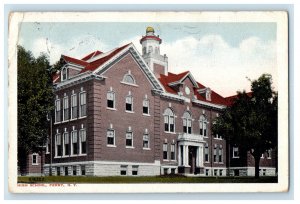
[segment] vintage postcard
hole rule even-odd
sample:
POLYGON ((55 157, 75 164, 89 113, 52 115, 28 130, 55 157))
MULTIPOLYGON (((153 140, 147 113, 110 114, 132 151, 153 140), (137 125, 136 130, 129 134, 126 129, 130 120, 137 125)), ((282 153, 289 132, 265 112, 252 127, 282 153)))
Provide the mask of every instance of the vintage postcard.
POLYGON ((288 13, 279 11, 269 12, 40 12, 11 12, 9 19, 9 191, 15 193, 127 193, 228 192, 283 192, 289 189, 288 104, 288 13))

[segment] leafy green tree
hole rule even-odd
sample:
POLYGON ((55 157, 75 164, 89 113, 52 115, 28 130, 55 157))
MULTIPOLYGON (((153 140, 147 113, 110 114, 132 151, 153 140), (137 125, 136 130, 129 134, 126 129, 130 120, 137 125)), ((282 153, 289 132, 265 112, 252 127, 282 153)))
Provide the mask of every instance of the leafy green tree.
POLYGON ((18 74, 18 84, 17 82, 18 90, 18 165, 22 174, 26 168, 26 160, 28 153, 41 151, 41 147, 45 144, 49 130, 49 121, 47 120, 47 116, 53 108, 53 93, 52 84, 49 61, 45 55, 43 54, 36 58, 35 58, 30 51, 26 51, 22 46, 18 46, 17 60, 18 74))
POLYGON ((272 76, 268 74, 264 74, 257 79, 258 80, 251 81, 251 93, 242 92, 238 92, 237 97, 233 100, 231 105, 226 108, 222 114, 218 117, 214 123, 213 128, 214 133, 222 134, 225 138, 228 141, 232 144, 237 145, 242 153, 250 152, 255 161, 255 177, 259 178, 259 164, 261 156, 265 151, 271 148, 277 149, 278 121, 278 99, 277 94, 272 87, 272 76))

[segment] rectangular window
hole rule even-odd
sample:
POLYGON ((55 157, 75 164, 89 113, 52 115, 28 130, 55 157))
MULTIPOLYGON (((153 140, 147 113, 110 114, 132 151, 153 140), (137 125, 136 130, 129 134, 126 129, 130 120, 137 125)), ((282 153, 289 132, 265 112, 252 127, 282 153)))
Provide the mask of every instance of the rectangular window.
POLYGON ((175 160, 175 144, 171 144, 171 154, 170 157, 171 155, 171 160, 175 160))
POLYGON ((233 158, 239 158, 239 151, 238 147, 233 147, 233 158))
POLYGON ((36 154, 32 154, 32 165, 37 165, 38 163, 38 155, 36 154))
POLYGON ((209 176, 209 169, 206 169, 205 171, 205 175, 208 176, 209 176))
POLYGON ((223 176, 223 170, 221 168, 219 171, 219 175, 222 176, 223 176))
POLYGON ((63 155, 69 155, 70 154, 69 147, 70 146, 69 143, 69 133, 68 132, 64 132, 63 137, 64 148, 63 155))
POLYGON ((183 119, 183 133, 187 133, 187 120, 185 119, 183 119))
POLYGON ((115 131, 113 130, 107 130, 107 145, 115 145, 115 131))
POLYGON ((77 131, 73 131, 71 132, 72 146, 72 155, 77 155, 78 153, 78 142, 77 131))
POLYGON ((66 176, 70 175, 68 173, 68 167, 64 167, 65 175, 66 176))
POLYGON ((51 142, 49 138, 49 136, 48 136, 46 144, 46 152, 47 154, 50 153, 51 147, 51 142))
POLYGON ((200 134, 202 137, 203 133, 203 122, 201 120, 199 126, 200 124, 200 134))
POLYGON ((127 175, 127 166, 125 165, 121 165, 120 170, 120 175, 127 175))
POLYGON ((166 160, 168 159, 168 145, 167 144, 163 144, 163 159, 166 160))
POLYGON ((61 120, 61 106, 60 101, 58 98, 55 102, 55 122, 60 122, 61 120))
POLYGON ((222 164, 223 160, 223 150, 220 146, 219 151, 219 155, 218 153, 219 158, 219 162, 221 162, 222 164))
POLYGON ((69 102, 68 97, 64 97, 63 102, 63 120, 65 121, 69 119, 69 102))
POLYGON ((188 130, 188 134, 191 134, 192 132, 192 121, 190 120, 187 121, 188 130))
POLYGON ((126 111, 133 111, 133 105, 132 107, 133 101, 133 100, 132 96, 127 96, 126 99, 126 111))
POLYGON ((205 147, 205 162, 209 162, 209 148, 207 144, 205 147))
POLYGON ((214 162, 217 162, 217 147, 214 147, 214 162))
POLYGON ((164 116, 164 117, 165 131, 168 132, 169 132, 169 117, 168 116, 164 116))
POLYGON ((217 176, 218 170, 216 169, 214 169, 214 176, 217 176))
POLYGON ((81 175, 86 175, 86 169, 84 165, 82 166, 81 167, 81 175))
POLYGON ((126 135, 126 147, 132 147, 133 145, 133 133, 131 132, 127 132, 126 135))
POLYGON ((270 148, 268 151, 267 149, 267 158, 270 159, 271 159, 271 155, 272 151, 270 148))
POLYGON ((82 92, 81 94, 80 92, 80 117, 82 117, 86 116, 86 92, 82 92))
POLYGON ((149 100, 143 100, 143 114, 149 114, 149 100))
POLYGON ((115 93, 113 92, 108 92, 107 95, 107 107, 110 108, 115 108, 115 93))
POLYGON ((75 94, 71 96, 71 119, 73 119, 77 118, 77 112, 78 114, 77 107, 77 95, 75 94))
POLYGON ((80 152, 81 150, 80 154, 85 154, 87 153, 86 148, 86 131, 85 129, 81 129, 79 133, 80 141, 80 152))
POLYGON ((207 137, 207 124, 205 121, 203 124, 203 136, 206 137, 207 137))
POLYGON ((144 134, 143 137, 143 148, 147 149, 150 148, 149 143, 149 135, 148 134, 144 134))
POLYGON ((56 134, 55 140, 56 146, 56 150, 55 148, 56 152, 55 150, 56 156, 62 156, 62 152, 61 148, 62 150, 61 145, 61 134, 56 134))
POLYGON ((73 171, 73 175, 77 175, 77 167, 75 166, 72 167, 73 171))
POLYGON ((170 132, 174 132, 175 131, 174 128, 174 116, 170 116, 169 120, 170 122, 170 132))
POLYGON ((173 176, 176 172, 176 169, 175 168, 171 168, 171 173, 173 176))
POLYGON ((138 166, 132 166, 132 175, 138 175, 138 166))
POLYGON ((60 167, 56 167, 56 172, 57 176, 60 176, 60 167))

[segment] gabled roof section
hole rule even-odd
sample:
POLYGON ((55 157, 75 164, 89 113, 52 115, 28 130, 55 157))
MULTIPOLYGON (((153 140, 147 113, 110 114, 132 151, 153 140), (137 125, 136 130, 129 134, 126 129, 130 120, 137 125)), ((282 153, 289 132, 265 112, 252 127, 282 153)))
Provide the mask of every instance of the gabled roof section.
MULTIPOLYGON (((228 104, 228 105, 232 105, 237 98, 238 100, 238 94, 231 96, 225 98, 228 104)), ((252 97, 253 92, 252 94, 252 92, 248 92, 246 93, 248 97, 252 97)))
POLYGON ((186 71, 181 73, 176 75, 177 74, 170 73, 168 74, 172 74, 170 76, 170 81, 168 85, 171 86, 175 86, 183 83, 184 79, 185 80, 188 76, 189 78, 194 86, 194 87, 198 88, 198 86, 197 82, 189 71, 186 71))
POLYGON ((103 52, 96 50, 98 51, 95 51, 82 58, 81 60, 86 61, 91 59, 99 55, 100 54, 104 53, 103 52))
POLYGON ((123 46, 110 51, 111 52, 101 54, 96 58, 99 58, 95 60, 90 62, 80 73, 82 73, 88 71, 94 71, 100 67, 102 65, 108 61, 120 52, 130 44, 127 44, 123 46))
POLYGON ((173 85, 172 87, 172 84, 178 83, 182 83, 185 79, 186 77, 190 76, 191 78, 196 84, 194 87, 194 96, 195 94, 197 100, 202 101, 207 103, 211 103, 221 105, 228 105, 228 103, 226 99, 220 95, 215 92, 211 90, 211 99, 210 101, 208 100, 197 91, 200 89, 205 89, 209 87, 206 87, 200 83, 194 80, 194 78, 192 78, 192 76, 189 71, 188 71, 178 74, 170 73, 169 71, 168 76, 163 75, 161 74, 159 79, 161 83, 164 87, 166 91, 167 92, 173 94, 178 95, 178 94, 173 85))
POLYGON ((86 66, 88 65, 88 62, 78 59, 63 55, 61 56, 66 63, 70 63, 85 67, 86 66))

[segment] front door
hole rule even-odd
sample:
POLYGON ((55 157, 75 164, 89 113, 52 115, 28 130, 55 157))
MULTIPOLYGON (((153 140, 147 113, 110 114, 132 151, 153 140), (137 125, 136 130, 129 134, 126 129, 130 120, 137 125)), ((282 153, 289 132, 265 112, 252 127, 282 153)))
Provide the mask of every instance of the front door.
POLYGON ((195 174, 196 172, 196 158, 197 148, 193 146, 189 146, 189 160, 190 172, 191 174, 195 174))

